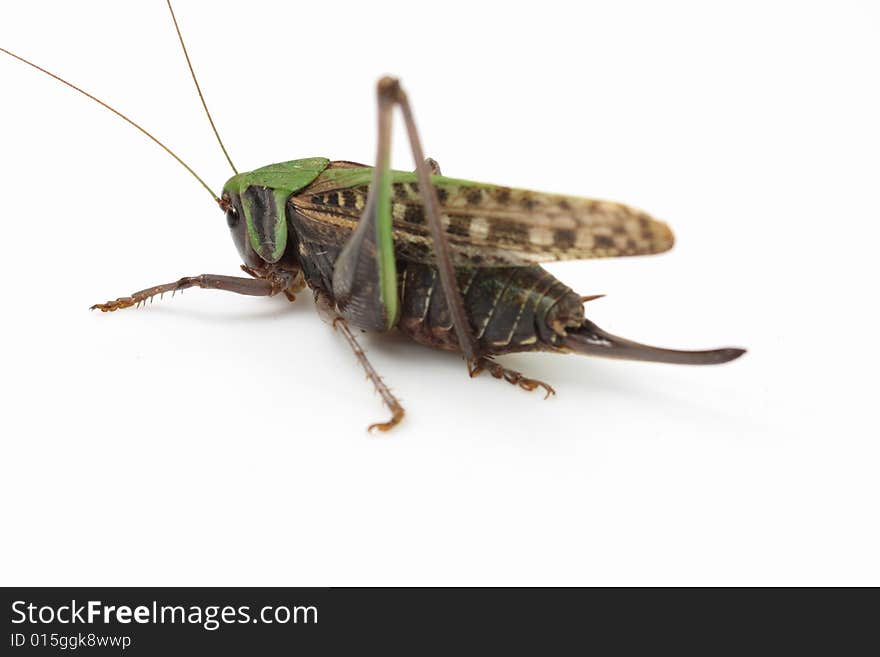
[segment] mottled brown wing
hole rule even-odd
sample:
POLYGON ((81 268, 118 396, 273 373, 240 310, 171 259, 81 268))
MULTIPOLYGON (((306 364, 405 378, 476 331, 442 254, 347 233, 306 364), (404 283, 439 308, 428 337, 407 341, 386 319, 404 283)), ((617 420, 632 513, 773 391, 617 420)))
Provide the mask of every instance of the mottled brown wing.
MULTIPOLYGON (((523 265, 559 260, 654 254, 671 249, 675 238, 668 226, 639 210, 613 202, 529 191, 438 176, 433 176, 455 265, 481 267, 523 265)), ((300 216, 308 238, 317 242, 340 245, 347 239, 365 206, 372 168, 340 163, 331 166, 308 187, 291 198, 291 203, 300 216)), ((392 208, 396 250, 402 258, 418 262, 433 263, 433 253, 422 200, 415 174, 411 172, 394 172, 392 208)))

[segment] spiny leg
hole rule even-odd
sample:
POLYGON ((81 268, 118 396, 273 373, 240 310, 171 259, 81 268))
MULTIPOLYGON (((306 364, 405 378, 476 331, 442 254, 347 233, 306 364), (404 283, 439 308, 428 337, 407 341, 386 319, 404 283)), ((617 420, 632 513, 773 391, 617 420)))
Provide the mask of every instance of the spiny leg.
POLYGON ((346 320, 337 313, 333 303, 327 295, 317 292, 315 298, 318 314, 335 329, 341 332, 364 369, 368 379, 372 382, 375 388, 392 414, 391 419, 386 422, 370 424, 368 431, 378 430, 383 432, 389 430, 401 422, 404 416, 405 412, 402 406, 372 366, 346 320))
POLYGON ((448 241, 442 224, 436 191, 431 180, 432 170, 438 168, 435 162, 425 157, 407 98, 396 79, 386 77, 379 80, 377 87, 378 115, 378 141, 376 162, 365 208, 356 227, 335 261, 332 285, 335 304, 340 314, 353 325, 364 330, 387 331, 394 327, 399 315, 399 304, 391 206, 392 175, 390 165, 393 109, 396 104, 401 108, 414 159, 427 220, 433 242, 441 284, 461 351, 473 376, 479 349, 471 330, 453 268, 448 241))
MULTIPOLYGON (((471 329, 460 290, 457 283, 450 252, 450 246, 442 223, 436 190, 431 179, 432 166, 424 154, 408 98, 396 79, 384 78, 379 83, 379 95, 390 99, 400 106, 412 152, 425 209, 425 213, 435 251, 436 265, 460 349, 468 364, 469 373, 474 377, 479 359, 479 347, 471 329)), ((386 111, 391 112, 390 105, 386 111)))
POLYGON ((388 330, 395 324, 398 313, 396 269, 392 235, 390 154, 391 146, 391 122, 394 105, 400 106, 409 140, 425 209, 426 219, 434 246, 437 269, 460 349, 467 363, 470 376, 474 377, 486 368, 497 378, 503 378, 527 390, 543 387, 549 396, 555 392, 548 384, 522 376, 519 372, 507 369, 480 355, 478 343, 472 332, 454 270, 448 240, 442 222, 436 190, 430 176, 439 174, 440 168, 436 161, 425 157, 409 101, 398 80, 386 77, 378 82, 378 143, 376 163, 365 209, 356 229, 337 259, 333 281, 333 290, 337 308, 344 317, 360 328, 376 330, 388 330))
POLYGON ((355 230, 346 242, 335 261, 332 283, 334 305, 340 315, 357 328, 376 331, 387 331, 394 327, 399 315, 399 304, 391 209, 391 187, 390 150, 392 134, 392 99, 381 93, 381 81, 378 97, 378 130, 376 163, 373 171, 366 204, 355 230))
POLYGON ((393 415, 388 422, 373 423, 367 428, 370 432, 377 430, 385 432, 400 423, 404 416, 405 410, 372 366, 344 318, 338 317, 333 322, 333 327, 341 332, 349 344, 352 350, 364 369, 368 379, 372 382, 375 388, 393 415))
POLYGON ((115 300, 91 306, 92 310, 97 309, 103 312, 112 312, 117 310, 139 305, 156 296, 161 296, 168 292, 172 293, 193 287, 223 290, 245 295, 256 296, 270 296, 276 294, 286 288, 280 281, 206 274, 196 276, 184 277, 174 282, 155 286, 136 292, 129 296, 119 298, 115 300))
POLYGON ((386 78, 380 81, 380 95, 384 84, 401 108, 414 159, 417 163, 416 171, 419 178, 419 185, 425 206, 425 212, 435 249, 436 265, 461 351, 467 361, 469 376, 474 377, 485 369, 496 378, 501 378, 528 391, 541 387, 546 390, 545 399, 554 394, 555 390, 547 383, 525 377, 519 372, 504 367, 480 354, 479 345, 472 332, 452 263, 449 244, 441 219, 436 191, 431 178, 431 173, 440 174, 439 164, 431 158, 425 158, 409 101, 397 80, 386 78))
POLYGON ((485 369, 495 378, 502 379, 527 391, 532 391, 539 387, 545 389, 545 400, 556 393, 555 389, 548 384, 542 381, 526 377, 519 372, 505 367, 487 357, 479 357, 472 371, 472 376, 475 376, 485 369))

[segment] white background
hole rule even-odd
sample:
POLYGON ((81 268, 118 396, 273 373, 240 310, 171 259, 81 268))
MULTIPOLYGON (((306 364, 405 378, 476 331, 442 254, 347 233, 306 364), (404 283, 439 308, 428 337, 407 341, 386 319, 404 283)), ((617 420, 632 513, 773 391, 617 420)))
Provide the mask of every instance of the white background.
MULTIPOLYGON (((610 295, 588 305, 588 316, 613 333, 673 347, 746 346, 750 353, 726 367, 692 368, 546 355, 511 356, 505 362, 556 385, 559 395, 548 402, 487 377, 469 381, 461 360, 384 335, 364 340, 372 361, 405 403, 407 420, 391 435, 369 436, 365 426, 387 416, 345 344, 318 319, 308 293, 294 303, 195 290, 135 312, 89 313, 88 305, 189 274, 236 272, 239 263, 222 215, 199 186, 165 154, 107 111, 7 57, 0 57, 0 173, 4 235, 2 273, 3 336, 0 581, 4 584, 176 585, 505 584, 880 584, 876 322, 880 162, 879 11, 872 2, 633 3, 317 2, 180 2, 178 17, 221 133, 240 169, 311 155, 370 162, 375 148, 374 82, 382 73, 400 74, 414 103, 425 146, 450 176, 625 201, 670 222, 679 238, 675 250, 659 257, 554 264, 548 268, 581 293, 610 295)), ((216 188, 230 175, 194 94, 165 6, 156 2, 5 2, 0 10, 0 43, 77 82, 155 131, 216 188)), ((397 129, 394 165, 412 168, 402 131, 397 129)))

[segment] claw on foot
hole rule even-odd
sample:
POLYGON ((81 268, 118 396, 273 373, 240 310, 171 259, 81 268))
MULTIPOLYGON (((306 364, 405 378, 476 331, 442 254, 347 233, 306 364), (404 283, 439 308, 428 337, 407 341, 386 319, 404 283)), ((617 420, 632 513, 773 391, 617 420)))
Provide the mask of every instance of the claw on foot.
POLYGON ((374 423, 368 427, 368 433, 381 432, 387 432, 399 424, 402 420, 404 416, 404 412, 403 408, 398 408, 393 410, 392 418, 388 422, 374 423))
POLYGON ((556 393, 555 389, 545 382, 523 376, 520 372, 510 369, 504 367, 498 363, 487 358, 478 358, 473 361, 468 363, 468 370, 471 377, 475 377, 485 369, 495 378, 502 379, 527 391, 532 391, 540 387, 545 390, 545 400, 556 393))
POLYGON ((95 304, 90 307, 90 310, 99 310, 102 312, 113 312, 120 309, 128 308, 135 304, 135 300, 131 297, 123 297, 113 301, 109 301, 105 303, 95 304))

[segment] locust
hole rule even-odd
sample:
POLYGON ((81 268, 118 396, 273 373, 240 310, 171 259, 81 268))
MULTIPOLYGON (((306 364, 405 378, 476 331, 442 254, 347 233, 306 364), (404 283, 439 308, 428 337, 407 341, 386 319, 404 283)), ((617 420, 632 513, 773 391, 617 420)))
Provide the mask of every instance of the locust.
POLYGON ((175 158, 209 193, 223 214, 247 276, 205 274, 185 277, 91 306, 106 313, 141 305, 151 298, 193 287, 254 296, 284 296, 292 302, 304 289, 313 293, 319 315, 343 336, 392 416, 368 429, 386 431, 402 422, 405 409, 369 361, 357 338, 357 331, 385 333, 396 330, 420 344, 461 354, 471 378, 484 371, 528 391, 542 389, 546 398, 556 393, 553 386, 501 365, 496 357, 515 352, 546 352, 695 365, 722 364, 740 357, 746 350, 732 347, 698 351, 682 351, 650 346, 612 335, 586 318, 584 304, 602 295, 580 296, 539 265, 551 261, 657 254, 671 249, 675 240, 669 226, 642 211, 617 202, 525 190, 443 176, 439 164, 425 156, 409 99, 397 78, 383 77, 377 83, 378 125, 377 151, 374 166, 320 157, 298 159, 241 172, 235 167, 213 121, 193 67, 171 1, 166 2, 201 103, 218 142, 234 174, 217 194, 178 156, 142 126, 93 95, 9 50, 0 50, 90 98, 134 126, 175 158), (393 170, 390 161, 393 113, 400 110, 415 164, 415 171, 393 170))

